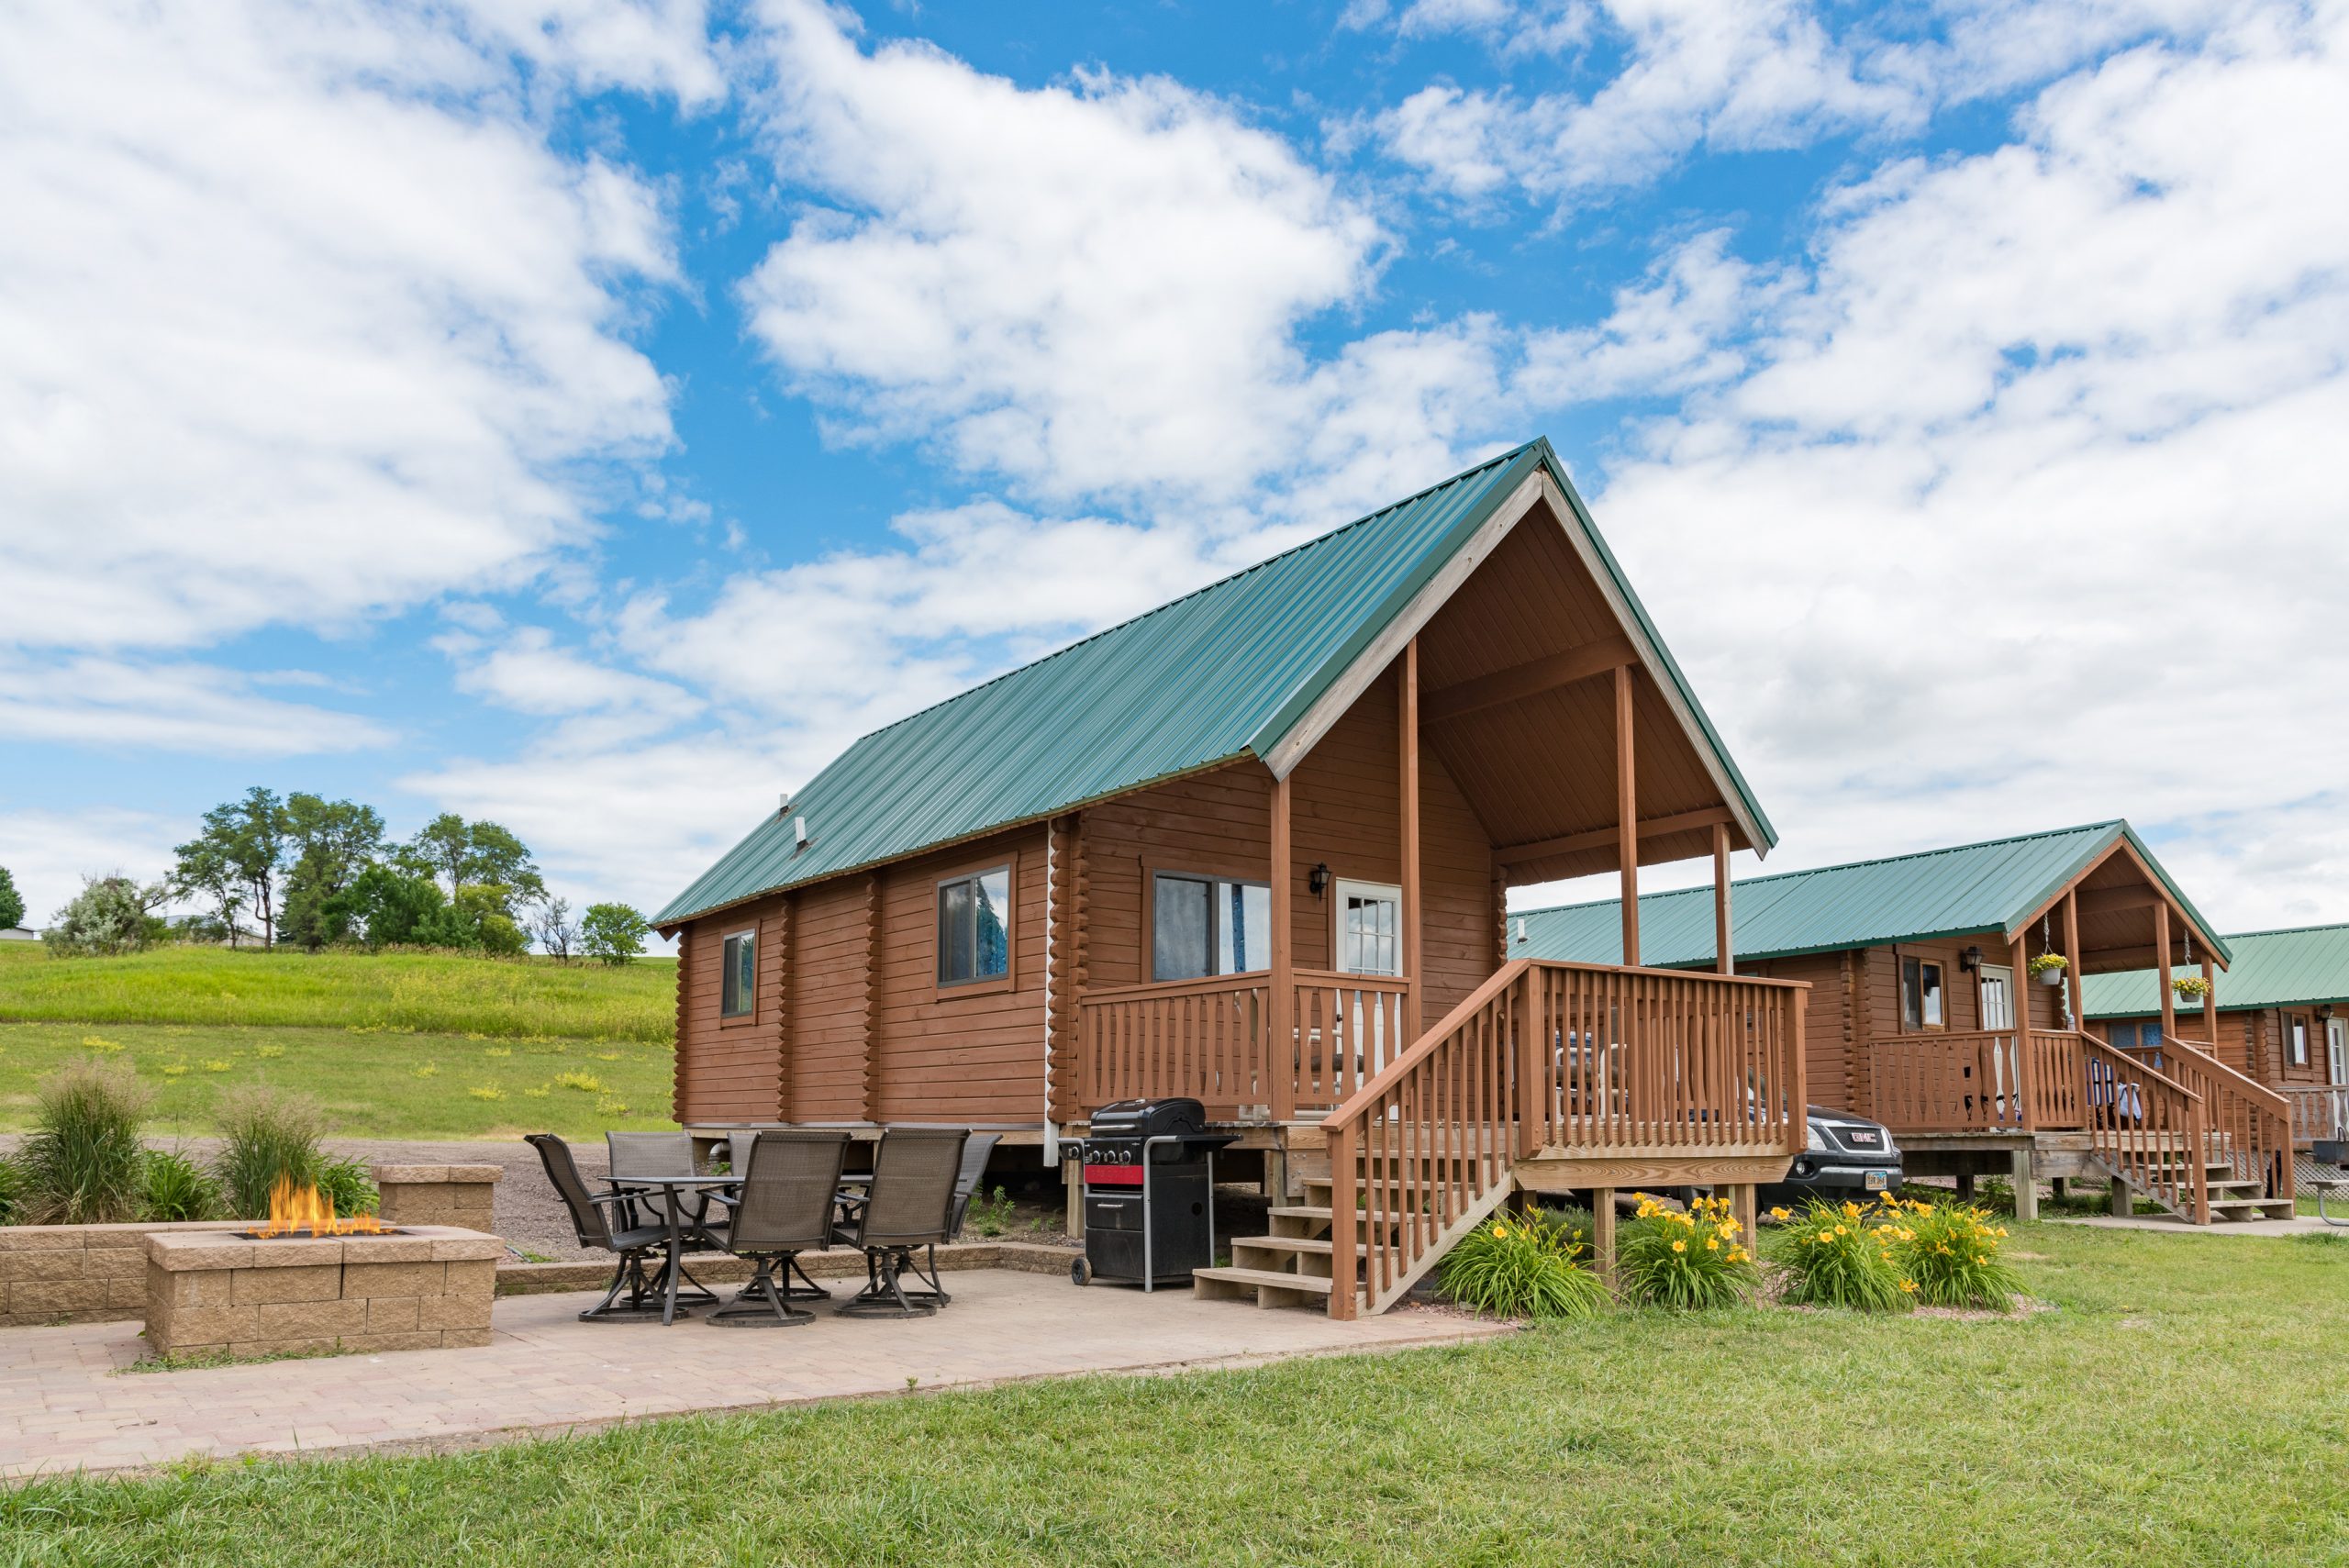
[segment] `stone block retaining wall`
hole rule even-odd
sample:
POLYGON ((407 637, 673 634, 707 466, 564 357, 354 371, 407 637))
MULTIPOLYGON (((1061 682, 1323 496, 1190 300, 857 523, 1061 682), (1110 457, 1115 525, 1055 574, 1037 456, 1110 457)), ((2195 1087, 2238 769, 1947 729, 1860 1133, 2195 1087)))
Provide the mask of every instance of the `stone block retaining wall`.
POLYGON ((445 1227, 410 1227, 404 1236, 260 1240, 198 1235, 155 1235, 147 1240, 146 1330, 150 1354, 168 1356, 222 1352, 236 1356, 328 1351, 358 1353, 488 1344, 496 1262, 505 1249, 496 1237, 445 1227))
POLYGON ((495 1164, 462 1165, 375 1165, 371 1173, 382 1196, 378 1215, 386 1224, 400 1226, 451 1226, 486 1232, 494 1230, 494 1186, 504 1175, 503 1168, 495 1164))
POLYGON ((0 1228, 0 1329, 139 1318, 147 1304, 147 1238, 152 1234, 220 1232, 248 1227, 250 1220, 0 1228))

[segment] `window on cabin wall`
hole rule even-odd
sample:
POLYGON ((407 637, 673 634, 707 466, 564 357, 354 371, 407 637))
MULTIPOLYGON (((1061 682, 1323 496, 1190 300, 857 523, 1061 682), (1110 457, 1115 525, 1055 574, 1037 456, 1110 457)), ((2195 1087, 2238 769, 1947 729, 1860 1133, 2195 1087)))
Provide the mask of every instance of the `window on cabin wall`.
POLYGON ((747 930, 725 935, 721 949, 721 1017, 735 1018, 750 1015, 755 1008, 756 984, 755 930, 747 930))
POLYGON ((1005 978, 1009 973, 1009 922, 1010 867, 1007 864, 941 881, 938 885, 938 981, 942 985, 1005 978))
POLYGON ((1175 981, 1262 970, 1270 968, 1270 884, 1183 873, 1154 873, 1152 892, 1152 962, 1153 981, 1175 981))
POLYGON ((1904 1029, 1910 1030, 1943 1029, 1946 1023, 1943 983, 1943 964, 1912 957, 1905 957, 1901 962, 1901 984, 1904 1029))
POLYGON ((2291 1065, 2305 1066, 2309 1061, 2308 1024, 2304 1018, 2293 1018, 2288 1023, 2291 1065))

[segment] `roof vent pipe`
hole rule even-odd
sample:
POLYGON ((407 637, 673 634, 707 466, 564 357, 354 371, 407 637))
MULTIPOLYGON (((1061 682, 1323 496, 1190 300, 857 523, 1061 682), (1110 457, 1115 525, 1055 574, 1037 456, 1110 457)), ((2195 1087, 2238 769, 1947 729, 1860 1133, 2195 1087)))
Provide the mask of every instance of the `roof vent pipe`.
POLYGON ((809 835, 804 817, 794 817, 793 825, 796 849, 804 850, 809 842, 809 835))

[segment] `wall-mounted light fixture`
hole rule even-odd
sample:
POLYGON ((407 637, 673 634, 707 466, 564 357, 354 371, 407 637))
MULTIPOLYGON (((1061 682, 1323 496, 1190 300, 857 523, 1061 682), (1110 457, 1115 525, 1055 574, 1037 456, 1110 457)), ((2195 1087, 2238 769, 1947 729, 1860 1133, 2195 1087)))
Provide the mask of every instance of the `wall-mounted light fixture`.
POLYGON ((1960 953, 1960 962, 1961 972, 1967 973, 1979 971, 1984 956, 1984 951, 1977 945, 1970 945, 1960 953))
POLYGON ((1329 866, 1324 862, 1317 862, 1309 873, 1308 885, 1311 893, 1317 899, 1323 896, 1330 884, 1330 873, 1329 866))
POLYGON ((2330 1020, 2334 1015, 2334 1007, 2330 1003, 2317 1006, 2314 1010, 2314 1015, 2321 1021, 2330 1020))

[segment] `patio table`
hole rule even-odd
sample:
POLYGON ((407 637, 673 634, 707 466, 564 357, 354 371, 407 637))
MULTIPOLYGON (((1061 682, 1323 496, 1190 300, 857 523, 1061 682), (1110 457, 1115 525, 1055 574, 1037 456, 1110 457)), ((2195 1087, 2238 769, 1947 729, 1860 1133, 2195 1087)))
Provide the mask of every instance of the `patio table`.
POLYGON ((680 1218, 680 1198, 689 1192, 705 1192, 740 1185, 739 1177, 694 1174, 674 1176, 631 1176, 625 1178, 607 1178, 607 1185, 622 1194, 640 1194, 650 1189, 662 1189, 671 1200, 662 1205, 666 1239, 662 1286, 664 1326, 673 1324, 676 1314, 678 1284, 683 1273, 682 1261, 685 1229, 680 1218))

